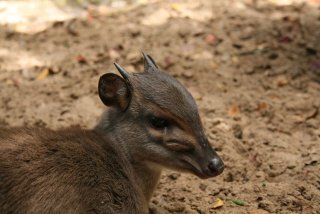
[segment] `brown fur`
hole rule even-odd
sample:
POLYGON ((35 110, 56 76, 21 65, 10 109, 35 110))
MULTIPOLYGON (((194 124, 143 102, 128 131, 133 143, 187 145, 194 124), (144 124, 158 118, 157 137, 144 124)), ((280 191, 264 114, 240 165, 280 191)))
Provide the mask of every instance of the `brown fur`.
POLYGON ((132 175, 132 169, 125 159, 119 155, 114 147, 99 135, 93 131, 74 129, 55 131, 44 129, 0 129, 0 213, 58 213, 62 211, 66 213, 146 213, 147 205, 132 175))

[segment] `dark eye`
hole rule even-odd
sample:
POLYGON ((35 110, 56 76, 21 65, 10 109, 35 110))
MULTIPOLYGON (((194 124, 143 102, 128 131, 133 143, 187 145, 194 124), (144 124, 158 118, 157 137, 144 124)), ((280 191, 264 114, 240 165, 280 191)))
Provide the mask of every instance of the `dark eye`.
POLYGON ((169 126, 170 125, 168 120, 166 120, 166 119, 154 116, 150 116, 149 120, 151 125, 155 128, 160 129, 162 129, 169 126))

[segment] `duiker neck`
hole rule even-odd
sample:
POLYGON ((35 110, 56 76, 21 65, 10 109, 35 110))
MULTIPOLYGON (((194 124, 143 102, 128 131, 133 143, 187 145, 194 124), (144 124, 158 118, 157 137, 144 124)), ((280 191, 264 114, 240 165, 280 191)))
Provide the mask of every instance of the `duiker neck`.
POLYGON ((136 145, 143 142, 143 138, 139 138, 133 129, 134 123, 130 128, 125 126, 120 120, 113 119, 115 118, 117 113, 112 110, 104 113, 101 120, 95 128, 95 130, 106 138, 112 145, 119 154, 122 157, 127 161, 128 167, 133 168, 129 171, 131 171, 139 189, 142 191, 146 199, 146 202, 149 202, 159 180, 162 171, 160 166, 158 165, 139 158, 137 147, 136 145))

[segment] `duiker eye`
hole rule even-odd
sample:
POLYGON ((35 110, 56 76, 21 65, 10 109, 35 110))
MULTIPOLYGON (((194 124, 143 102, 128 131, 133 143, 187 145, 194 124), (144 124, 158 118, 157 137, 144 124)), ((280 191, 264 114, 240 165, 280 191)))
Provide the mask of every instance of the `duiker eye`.
POLYGON ((163 118, 154 116, 150 116, 149 119, 150 123, 153 127, 158 129, 162 129, 169 126, 170 124, 171 123, 167 120, 163 118))

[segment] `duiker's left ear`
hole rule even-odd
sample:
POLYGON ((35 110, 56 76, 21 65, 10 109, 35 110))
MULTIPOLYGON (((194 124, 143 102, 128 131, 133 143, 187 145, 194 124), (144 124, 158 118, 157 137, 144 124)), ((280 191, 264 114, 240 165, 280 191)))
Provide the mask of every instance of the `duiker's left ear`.
POLYGON ((109 73, 102 75, 99 80, 98 90, 100 98, 105 105, 108 106, 114 107, 119 109, 124 112, 127 108, 130 102, 131 96, 130 90, 130 86, 128 84, 124 79, 117 75, 112 73, 109 73))

